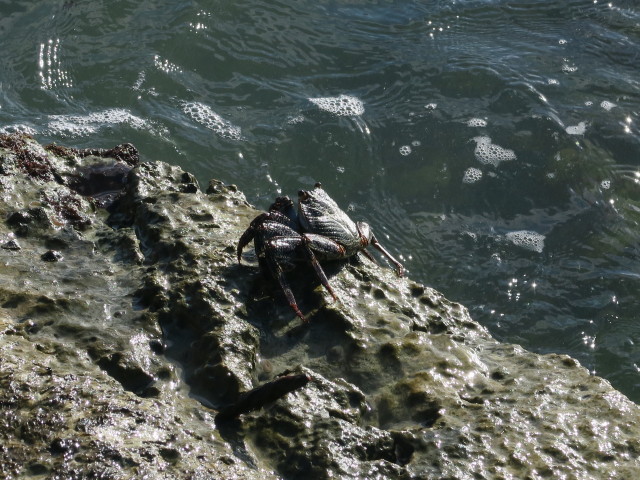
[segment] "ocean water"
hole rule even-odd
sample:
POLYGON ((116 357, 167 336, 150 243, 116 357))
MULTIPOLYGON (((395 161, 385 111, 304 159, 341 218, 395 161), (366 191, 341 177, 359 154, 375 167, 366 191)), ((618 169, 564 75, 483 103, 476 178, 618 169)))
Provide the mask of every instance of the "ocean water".
POLYGON ((122 142, 134 142, 145 160, 164 160, 194 172, 203 185, 212 177, 238 185, 256 207, 266 208, 276 194, 295 194, 317 181, 356 219, 369 221, 381 242, 405 263, 410 277, 444 292, 449 298, 463 303, 497 338, 537 352, 568 353, 637 402, 640 398, 640 6, 635 0, 503 1, 260 1, 22 1, 0 0, 0 132, 28 131, 40 141, 79 147, 109 147, 122 142))

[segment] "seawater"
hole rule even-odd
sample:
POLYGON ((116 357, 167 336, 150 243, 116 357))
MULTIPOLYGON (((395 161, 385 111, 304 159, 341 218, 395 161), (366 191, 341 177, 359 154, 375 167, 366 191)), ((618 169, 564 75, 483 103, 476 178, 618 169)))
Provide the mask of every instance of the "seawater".
POLYGON ((202 183, 213 177, 239 186, 256 206, 264 209, 276 194, 293 194, 317 181, 355 218, 369 221, 380 240, 405 263, 410 277, 443 291, 451 299, 462 302, 498 338, 541 353, 568 353, 636 401, 640 401, 640 61, 640 8, 636 1, 363 1, 157 1, 66 2, 0 1, 0 132, 27 131, 41 141, 80 147, 109 147, 122 142, 134 142, 146 160, 164 160, 194 172, 202 183))

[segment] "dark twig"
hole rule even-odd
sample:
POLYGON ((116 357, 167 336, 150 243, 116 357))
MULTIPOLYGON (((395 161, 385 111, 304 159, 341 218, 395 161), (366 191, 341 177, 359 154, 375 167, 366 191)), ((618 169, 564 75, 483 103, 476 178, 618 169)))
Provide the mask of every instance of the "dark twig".
POLYGON ((215 421, 222 421, 232 419, 242 414, 250 412, 261 408, 267 404, 275 401, 289 393, 298 389, 304 386, 311 380, 309 376, 305 374, 283 376, 243 393, 237 401, 220 409, 215 421))

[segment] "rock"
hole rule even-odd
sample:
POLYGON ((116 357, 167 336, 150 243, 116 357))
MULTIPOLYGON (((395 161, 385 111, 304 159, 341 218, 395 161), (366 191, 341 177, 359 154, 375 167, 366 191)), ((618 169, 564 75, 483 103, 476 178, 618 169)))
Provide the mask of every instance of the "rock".
POLYGON ((21 247, 19 243, 18 243, 16 239, 11 238, 2 244, 1 248, 2 248, 6 250, 12 250, 17 251, 21 249, 21 247))
POLYGON ((515 345, 499 343, 460 306, 445 299, 440 293, 368 262, 324 265, 340 301, 333 303, 313 274, 302 266, 289 275, 297 299, 311 322, 303 325, 291 310, 277 285, 261 276, 250 252, 241 266, 234 257, 237 238, 257 214, 237 188, 212 180, 204 194, 191 174, 163 163, 138 163, 132 147, 81 152, 63 147, 45 149, 26 136, 3 136, 0 145, 0 239, 20 238, 21 250, 4 250, 0 281, 0 477, 209 478, 634 478, 640 470, 640 411, 635 404, 567 356, 533 354, 515 345), (90 162, 122 162, 132 169, 117 178, 121 189, 107 211, 92 199, 93 190, 78 188, 72 181, 90 162), (257 388, 285 372, 313 379, 282 396, 257 388), (40 251, 59 250, 64 262, 41 262, 40 251), (227 422, 215 422, 217 412, 235 405, 227 422), (259 402, 246 402, 259 391, 259 402))
POLYGON ((43 261, 52 262, 58 262, 63 260, 64 258, 60 252, 55 250, 48 250, 48 251, 44 253, 40 256, 43 261))

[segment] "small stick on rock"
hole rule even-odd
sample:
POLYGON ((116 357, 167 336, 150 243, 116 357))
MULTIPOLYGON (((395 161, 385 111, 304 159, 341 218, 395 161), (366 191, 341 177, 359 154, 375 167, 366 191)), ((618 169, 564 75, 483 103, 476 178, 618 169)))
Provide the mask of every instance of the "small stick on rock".
POLYGON ((242 414, 250 412, 261 408, 267 404, 275 401, 287 394, 300 388, 306 385, 311 379, 307 374, 298 374, 296 375, 286 375, 241 394, 240 398, 234 403, 220 409, 219 413, 216 417, 216 421, 222 421, 231 419, 237 417, 242 414))

